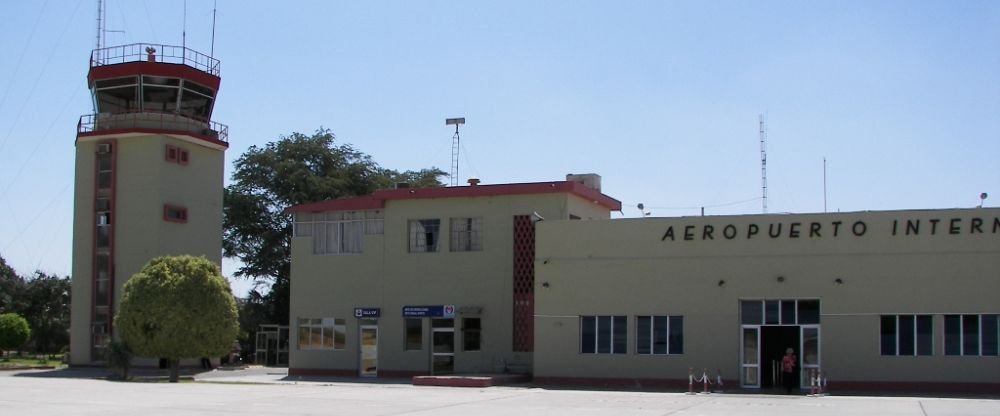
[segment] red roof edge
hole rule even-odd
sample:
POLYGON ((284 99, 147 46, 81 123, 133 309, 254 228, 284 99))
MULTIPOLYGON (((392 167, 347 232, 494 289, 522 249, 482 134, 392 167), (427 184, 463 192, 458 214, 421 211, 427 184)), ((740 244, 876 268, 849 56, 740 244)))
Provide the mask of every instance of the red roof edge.
POLYGON ((452 187, 410 188, 380 190, 368 196, 322 201, 293 206, 286 209, 285 213, 314 212, 348 210, 377 209, 384 208, 386 200, 400 200, 496 196, 559 193, 571 194, 600 205, 612 211, 621 211, 621 202, 577 182, 565 181, 550 182, 486 185, 452 187))

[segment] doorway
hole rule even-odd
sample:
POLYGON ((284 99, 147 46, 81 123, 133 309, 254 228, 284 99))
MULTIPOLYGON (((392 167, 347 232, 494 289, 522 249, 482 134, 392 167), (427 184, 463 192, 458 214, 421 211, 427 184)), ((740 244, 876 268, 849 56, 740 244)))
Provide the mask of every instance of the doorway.
POLYGON ((455 332, 454 327, 454 319, 449 318, 447 319, 432 319, 432 349, 431 353, 432 375, 445 375, 454 373, 455 332))
POLYGON ((378 362, 378 327, 375 325, 362 325, 360 328, 360 334, 359 338, 360 346, 360 376, 369 377, 373 377, 377 376, 378 362))
POLYGON ((761 387, 765 389, 784 386, 784 379, 785 375, 782 370, 782 362, 786 349, 792 348, 796 356, 796 364, 792 384, 794 389, 799 388, 799 379, 798 375, 801 368, 800 350, 799 352, 801 330, 799 326, 762 326, 761 331, 761 356, 762 370, 761 387))

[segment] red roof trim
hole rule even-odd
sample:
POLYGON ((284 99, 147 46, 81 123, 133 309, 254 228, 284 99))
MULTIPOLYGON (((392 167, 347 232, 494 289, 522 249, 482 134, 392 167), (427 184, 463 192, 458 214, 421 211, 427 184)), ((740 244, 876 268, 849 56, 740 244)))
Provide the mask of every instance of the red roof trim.
POLYGON ((218 92, 221 82, 221 78, 183 64, 177 64, 157 62, 129 62, 127 63, 96 66, 91 68, 88 74, 89 85, 93 87, 95 80, 115 78, 140 75, 174 77, 193 81, 218 92))
POLYGON ((621 202, 576 182, 559 181, 555 182, 509 184, 466 186, 458 187, 410 188, 375 191, 372 195, 360 197, 321 201, 293 206, 286 209, 286 213, 376 209, 384 208, 385 201, 392 200, 432 199, 445 198, 481 197, 559 193, 567 193, 601 205, 612 211, 621 211, 621 202))

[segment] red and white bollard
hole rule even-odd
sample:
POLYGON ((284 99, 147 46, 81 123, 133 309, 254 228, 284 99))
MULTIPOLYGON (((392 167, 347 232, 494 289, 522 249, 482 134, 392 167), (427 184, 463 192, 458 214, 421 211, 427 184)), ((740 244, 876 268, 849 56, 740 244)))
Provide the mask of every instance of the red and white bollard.
POLYGON ((723 385, 724 385, 721 374, 721 369, 717 369, 717 375, 716 379, 717 389, 718 392, 723 392, 723 385))
POLYGON ((689 367, 689 390, 687 394, 691 395, 695 394, 693 391, 694 376, 693 375, 693 367, 689 367))
POLYGON ((709 379, 707 376, 707 369, 703 369, 703 373, 702 377, 703 385, 703 393, 706 394, 710 393, 709 389, 708 388, 709 383, 709 379))
POLYGON ((810 369, 809 373, 810 387, 810 391, 809 396, 813 396, 817 395, 818 389, 818 379, 816 369, 810 369))

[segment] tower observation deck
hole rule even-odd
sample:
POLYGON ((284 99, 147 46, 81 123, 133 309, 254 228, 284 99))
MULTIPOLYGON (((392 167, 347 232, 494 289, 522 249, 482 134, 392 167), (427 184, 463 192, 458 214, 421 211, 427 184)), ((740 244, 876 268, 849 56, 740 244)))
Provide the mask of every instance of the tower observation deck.
POLYGON ((88 81, 92 94, 94 114, 83 115, 78 124, 78 138, 92 136, 130 132, 184 135, 203 140, 209 145, 228 147, 228 126, 211 120, 215 99, 221 82, 219 60, 185 47, 146 43, 135 43, 93 50, 91 54, 88 81))

